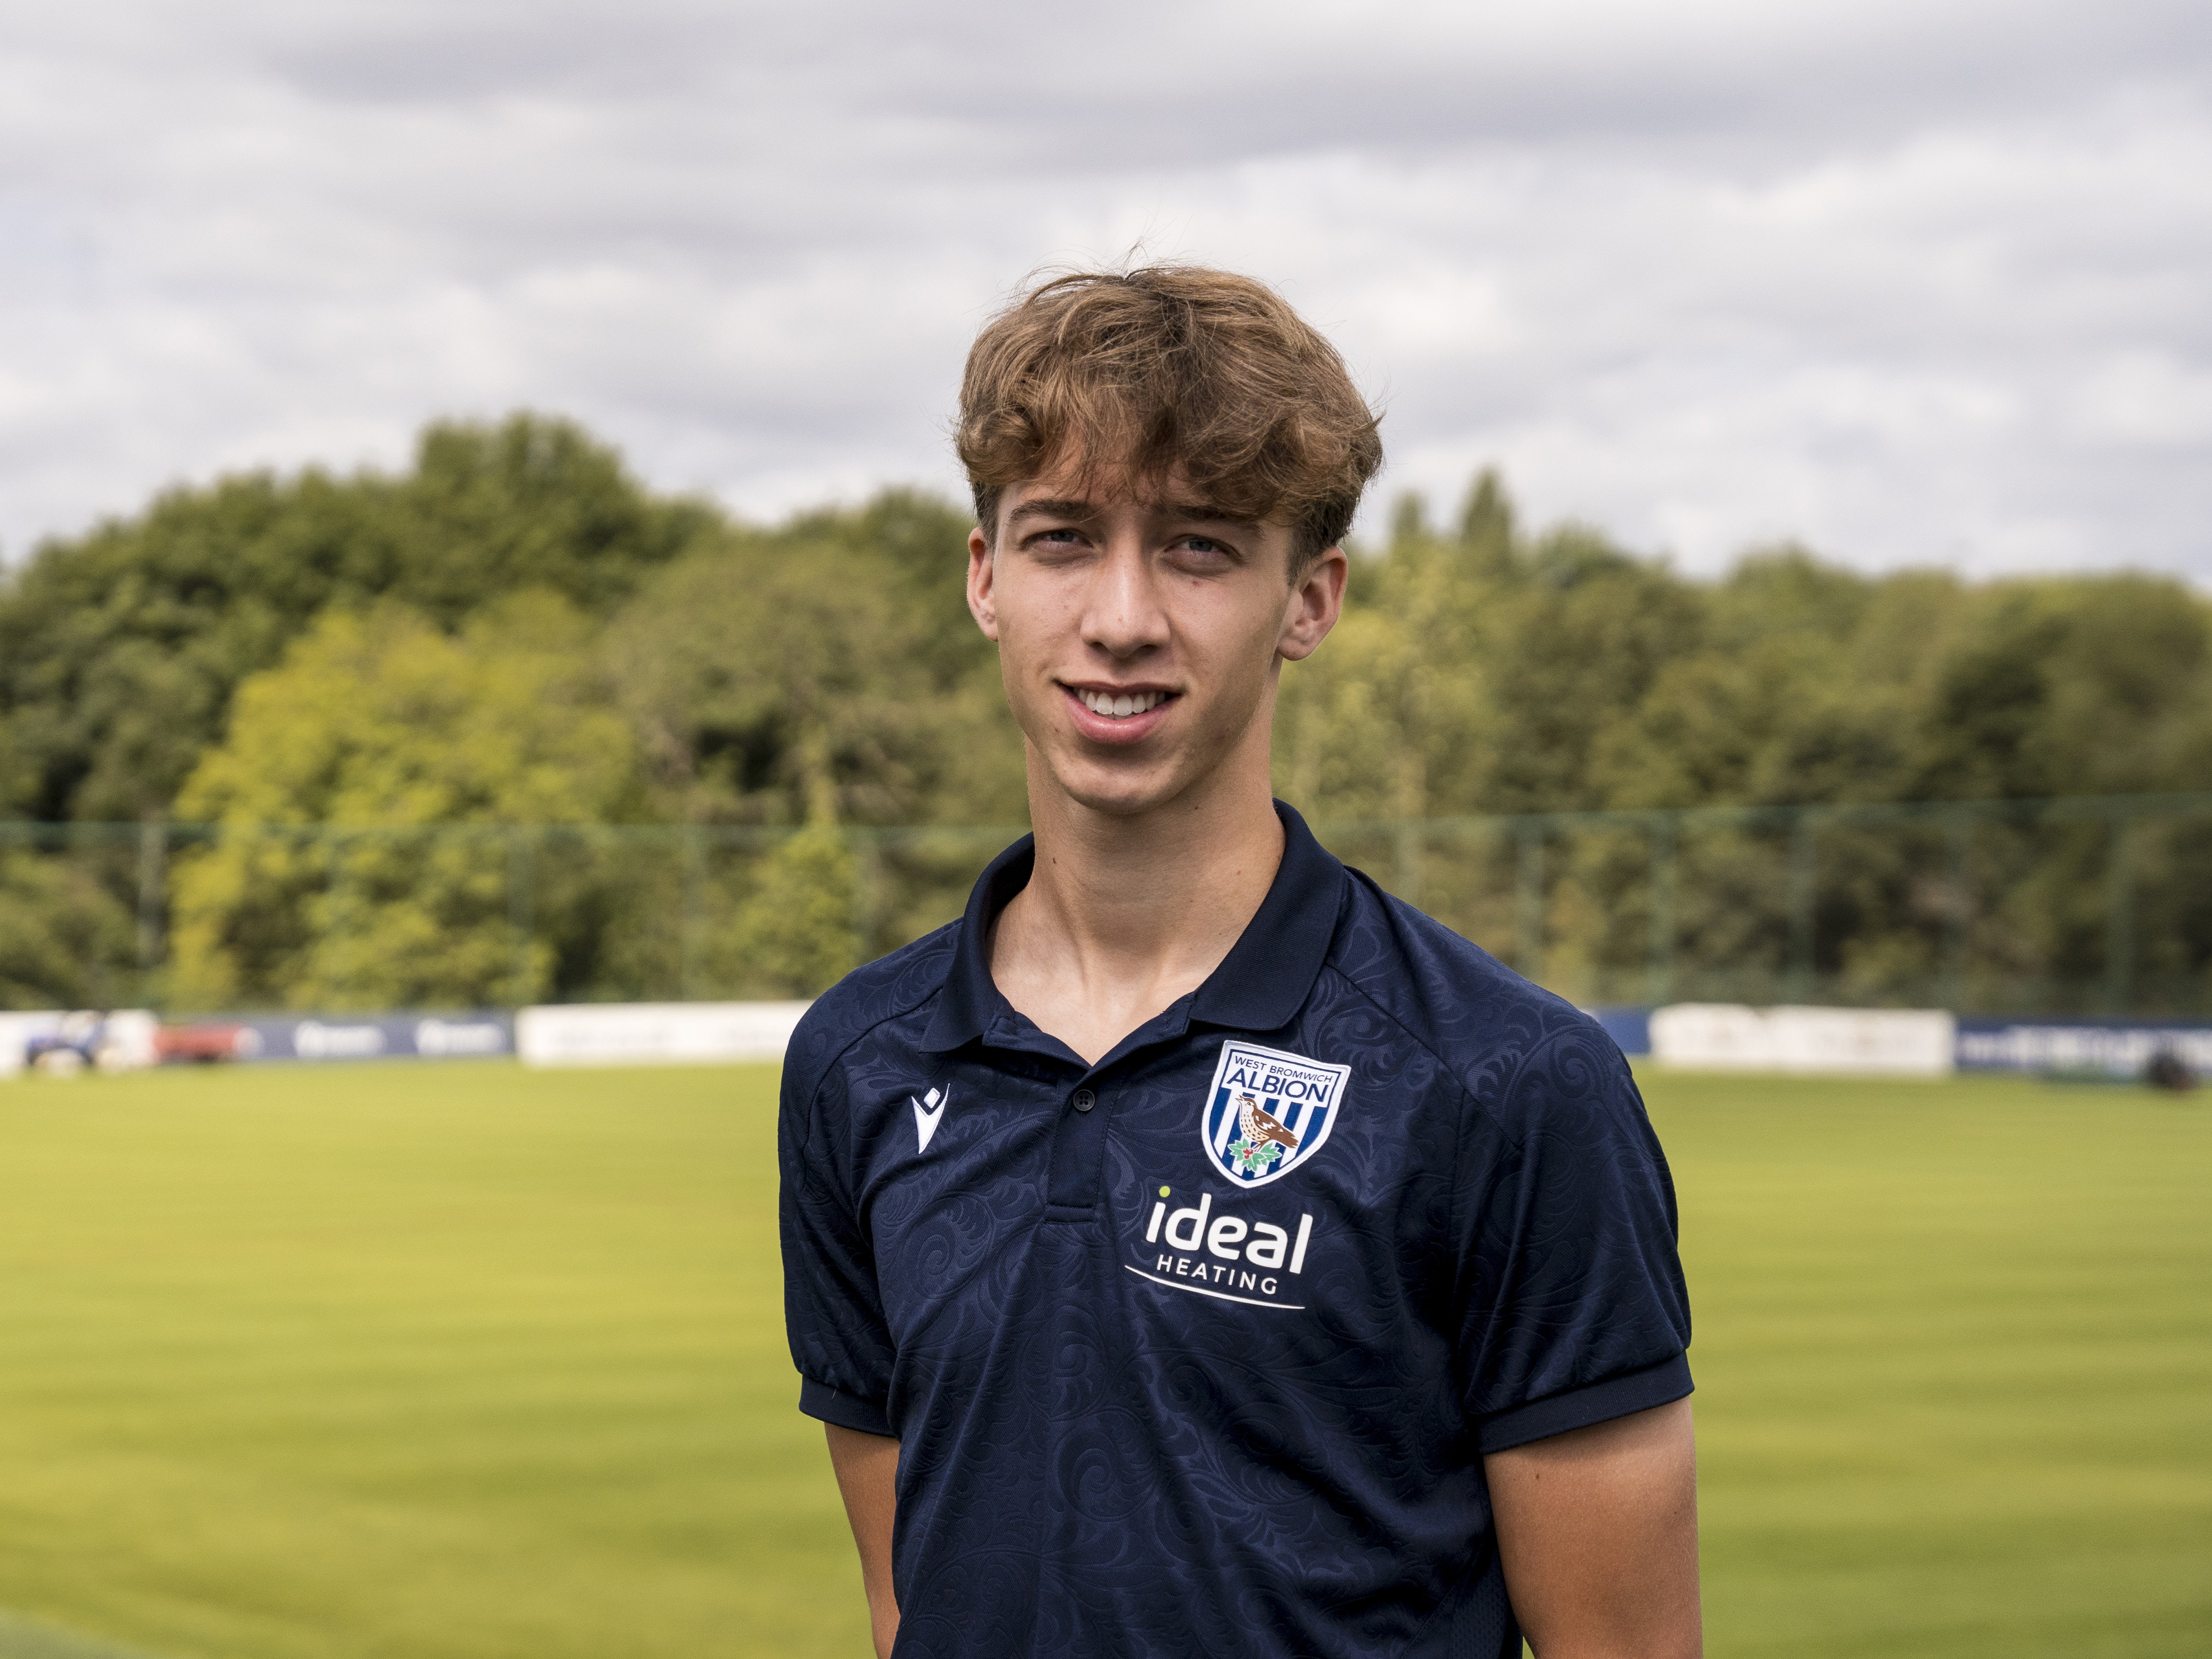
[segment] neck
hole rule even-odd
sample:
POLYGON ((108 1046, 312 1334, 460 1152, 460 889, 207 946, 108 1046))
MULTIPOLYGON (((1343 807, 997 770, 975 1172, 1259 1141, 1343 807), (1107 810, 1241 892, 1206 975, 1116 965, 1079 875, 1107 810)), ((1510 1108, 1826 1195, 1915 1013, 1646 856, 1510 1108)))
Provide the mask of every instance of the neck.
POLYGON ((990 951, 994 979, 1016 1009, 1094 1064, 1122 1037, 1203 982, 1226 955, 1265 899, 1280 863, 1285 836, 1269 794, 1264 730, 1254 754, 1237 756, 1178 796, 1142 813, 1120 817, 1085 806, 1054 787, 1032 758, 1032 813, 1037 854, 1032 879, 1000 915, 990 951))
POLYGON ((1226 931, 1231 944, 1263 901, 1281 859, 1284 834, 1264 782, 1257 789, 1198 791, 1138 817, 1107 816, 1061 799, 1035 817, 1036 868, 1024 895, 1079 954, 1099 952, 1139 957, 1176 953, 1194 936, 1226 931))

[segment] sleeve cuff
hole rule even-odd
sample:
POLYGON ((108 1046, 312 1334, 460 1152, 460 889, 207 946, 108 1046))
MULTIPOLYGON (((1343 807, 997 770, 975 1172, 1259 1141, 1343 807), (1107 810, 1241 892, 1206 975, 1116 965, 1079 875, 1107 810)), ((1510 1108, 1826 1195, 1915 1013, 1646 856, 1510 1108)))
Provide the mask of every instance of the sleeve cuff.
POLYGON ((1476 1431, 1480 1450, 1486 1455, 1667 1404, 1689 1395, 1693 1387, 1686 1354, 1678 1354, 1667 1360, 1480 1419, 1476 1431))
POLYGON ((841 1390, 810 1377, 803 1376, 799 1407, 803 1413, 825 1422, 861 1432, 888 1437, 896 1437, 881 1404, 841 1390))

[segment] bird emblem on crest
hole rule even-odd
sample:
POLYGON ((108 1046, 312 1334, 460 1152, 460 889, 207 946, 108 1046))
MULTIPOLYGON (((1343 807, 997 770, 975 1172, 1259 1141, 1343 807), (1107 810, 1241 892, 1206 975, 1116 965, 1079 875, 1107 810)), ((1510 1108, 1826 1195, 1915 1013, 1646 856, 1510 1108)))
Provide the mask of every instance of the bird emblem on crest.
POLYGON ((1237 1097, 1241 1137, 1229 1145, 1227 1153, 1240 1173, 1247 1175, 1262 1172, 1288 1152, 1296 1152, 1300 1139, 1259 1103, 1255 1095, 1246 1091, 1237 1097))

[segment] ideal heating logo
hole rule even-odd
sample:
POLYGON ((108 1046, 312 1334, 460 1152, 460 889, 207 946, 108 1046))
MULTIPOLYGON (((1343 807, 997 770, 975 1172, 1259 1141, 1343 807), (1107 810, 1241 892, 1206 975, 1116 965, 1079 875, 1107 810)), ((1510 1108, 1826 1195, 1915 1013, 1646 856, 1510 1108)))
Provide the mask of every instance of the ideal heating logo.
POLYGON ((1304 1308, 1282 1298, 1291 1292, 1288 1280, 1303 1273, 1314 1226, 1311 1213, 1301 1213, 1295 1230, 1228 1212, 1213 1214, 1213 1195, 1203 1194, 1196 1205, 1170 1211, 1170 1188, 1162 1188, 1144 1235, 1148 1266, 1124 1265, 1127 1271, 1156 1283, 1225 1301, 1292 1311, 1304 1308))

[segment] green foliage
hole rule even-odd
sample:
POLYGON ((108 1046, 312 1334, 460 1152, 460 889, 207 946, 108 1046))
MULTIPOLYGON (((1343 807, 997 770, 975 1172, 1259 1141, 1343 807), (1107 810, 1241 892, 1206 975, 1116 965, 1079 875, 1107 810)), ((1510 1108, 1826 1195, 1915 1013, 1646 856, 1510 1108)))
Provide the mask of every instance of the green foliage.
POLYGON ((1401 505, 1386 553, 1361 563, 1365 603, 1349 610, 1345 625, 1310 663, 1286 669, 1278 781, 1310 815, 1364 818, 1574 809, 1601 805, 1602 787, 1591 774, 1592 749, 1642 699, 1666 663, 1695 647, 1703 623, 1700 591, 1658 566, 1634 561, 1587 530, 1568 527, 1526 544, 1513 532, 1511 512, 1495 478, 1486 475, 1474 490, 1455 538, 1431 531, 1417 500, 1401 505))
MULTIPOLYGON (((255 475, 165 495, 139 517, 45 547, 0 590, 0 817, 415 827, 331 841, 233 838, 177 861, 173 996, 191 1002, 471 1001, 821 988, 860 949, 893 946, 956 912, 973 848, 908 849, 872 869, 864 914, 828 833, 842 826, 1018 824, 1027 817, 1023 744, 963 597, 968 514, 907 489, 758 528, 645 492, 609 451, 564 422, 520 415, 496 426, 434 425, 403 476, 255 475), (608 821, 810 830, 774 854, 618 851, 580 830, 513 839, 483 826, 608 821)), ((1482 475, 1449 526, 1404 499, 1381 549, 1355 554, 1345 617, 1316 657, 1283 675, 1276 787, 1312 819, 1398 820, 1566 810, 2039 797, 2212 788, 2212 607, 2179 583, 2137 574, 1967 583, 1941 571, 1856 575, 1790 546, 1754 553, 1717 581, 1693 581, 1581 526, 1528 532, 1495 474, 1482 475)), ((1962 878, 1940 836, 1838 830, 1823 836, 1817 878, 1818 970, 1830 995, 1925 998, 1959 929, 1992 988, 2101 971, 2109 833, 2022 824, 1978 830, 1962 878)), ((1530 878, 1542 896, 1542 976, 1581 996, 1640 996, 1658 906, 1656 851, 1639 832, 1578 836, 1517 872, 1512 847, 1433 844, 1346 830, 1338 842, 1467 933, 1520 960, 1530 878)), ((78 1001, 136 981, 136 870, 125 855, 53 872, 27 854, 0 888, 0 999, 78 1001)), ((1787 939, 1788 847, 1775 831, 1706 834, 1676 848, 1673 935, 1711 993, 1742 966, 1745 995, 1771 992, 1787 939)), ((2144 968, 2212 997, 2212 886, 2192 830, 2147 833, 2136 849, 2144 968)))
POLYGON ((137 520, 109 521, 80 538, 45 544, 0 592, 1 812, 45 818, 125 819, 169 815, 176 793, 222 731, 235 688, 250 674, 271 665, 323 610, 396 598, 452 628, 478 608, 526 586, 550 588, 590 612, 609 610, 709 527, 714 515, 696 504, 654 501, 626 475, 616 456, 566 422, 519 415, 495 427, 442 422, 425 430, 410 473, 337 479, 314 469, 283 481, 264 472, 166 494, 137 520))
MULTIPOLYGON (((2212 789, 2212 608, 2179 583, 2136 574, 1966 583, 1939 572, 1859 576, 1788 547, 1749 556, 1718 582, 1694 582, 1577 527, 1524 536, 1495 477, 1484 476, 1450 535, 1436 531, 1416 498, 1400 503, 1384 551, 1357 560, 1346 619, 1316 658, 1285 670, 1276 748, 1278 790, 1312 817, 1339 820, 1589 810, 2050 797, 2212 789)), ((1994 829, 1977 835, 1967 891, 1948 874, 1941 835, 1836 830, 1823 837, 1818 875, 1815 967, 1831 996, 1931 998, 1953 918, 1972 915, 1968 954, 1993 975, 1986 994, 1999 1002, 2027 994, 2014 981, 2092 978, 2104 968, 2108 831, 2087 826, 2066 830, 1994 829)), ((1547 850, 1541 962, 1546 982, 1590 999, 1643 996, 1652 924, 1653 854, 1644 836, 1589 833, 1547 850)), ((1726 831, 1679 848, 1674 937, 1711 994, 1771 994, 1786 943, 1787 849, 1775 833, 1726 831)), ((1511 848, 1396 851, 1383 868, 1431 909, 1502 953, 1522 959, 1511 848)), ((2212 879, 2189 875, 2176 830, 2147 838, 2142 953, 2193 1007, 2212 994, 2212 879)))
POLYGON ((1860 576, 1791 548, 1748 556, 1717 583, 1694 582, 1575 528, 1523 538, 1493 477, 1484 476, 1451 538, 1432 531, 1417 500, 1401 505, 1385 553, 1360 560, 1345 624, 1311 662, 1285 670, 1278 784, 1310 815, 1341 817, 1858 800, 2028 798, 2212 787, 2212 609, 2179 582, 2136 574, 2003 580, 1974 587, 1940 572, 1860 576))
POLYGON ((657 575, 612 624, 607 646, 623 699, 641 733, 665 815, 694 821, 769 824, 1017 822, 1026 815, 1019 739, 999 690, 995 654, 964 609, 967 516, 908 492, 889 492, 860 511, 811 513, 773 532, 732 532, 708 541, 657 575))
POLYGON ((185 1006, 220 1007, 275 1002, 301 1007, 450 1006, 534 1000, 553 988, 553 943, 535 934, 518 961, 509 926, 513 844, 504 836, 453 832, 473 825, 586 823, 627 817, 636 805, 635 738, 588 655, 588 624, 562 598, 542 591, 520 594, 476 616, 456 638, 399 604, 328 613, 282 663, 240 689, 228 741, 206 757, 179 799, 186 815, 225 824, 422 826, 426 833, 284 838, 240 834, 179 860, 174 887, 174 998, 185 1006))
POLYGON ((775 996, 813 996, 858 965, 854 929, 855 858, 848 842, 824 828, 811 828, 781 842, 763 862, 757 884, 737 916, 730 939, 746 976, 775 996))
POLYGON ((67 860, 35 856, 26 850, 0 849, 0 1008, 104 1006, 116 1000, 115 986, 102 980, 101 965, 124 960, 133 942, 132 916, 87 870, 67 860))

